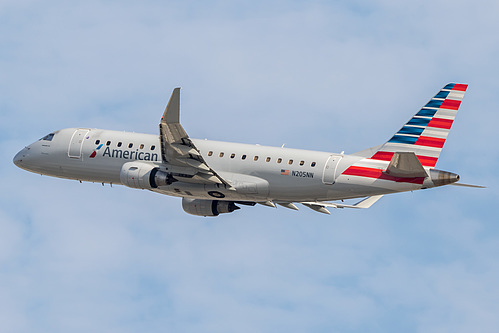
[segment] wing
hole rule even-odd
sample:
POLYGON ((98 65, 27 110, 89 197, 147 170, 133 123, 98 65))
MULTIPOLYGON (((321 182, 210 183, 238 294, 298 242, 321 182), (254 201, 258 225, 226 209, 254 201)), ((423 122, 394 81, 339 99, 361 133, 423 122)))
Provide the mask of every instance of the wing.
POLYGON ((168 103, 160 123, 159 128, 161 144, 161 150, 163 161, 173 166, 182 167, 187 167, 194 170, 194 174, 181 172, 171 174, 175 179, 191 183, 220 184, 230 187, 231 185, 221 177, 211 168, 207 164, 194 144, 190 139, 186 132, 180 123, 180 88, 175 88, 168 103))
POLYGON ((331 214, 325 207, 336 208, 348 208, 365 209, 369 208, 380 199, 384 195, 374 195, 376 196, 371 196, 364 199, 360 201, 353 205, 349 205, 337 203, 317 202, 299 202, 302 204, 316 211, 327 214, 331 214))
MULTIPOLYGON (((360 201, 353 205, 349 205, 337 203, 319 202, 298 202, 309 208, 318 212, 326 214, 331 214, 326 207, 333 208, 348 208, 365 209, 370 207, 380 199, 384 195, 374 195, 376 196, 371 196, 364 199, 360 201)), ((297 206, 290 202, 275 202, 278 204, 289 209, 298 210, 297 206)))

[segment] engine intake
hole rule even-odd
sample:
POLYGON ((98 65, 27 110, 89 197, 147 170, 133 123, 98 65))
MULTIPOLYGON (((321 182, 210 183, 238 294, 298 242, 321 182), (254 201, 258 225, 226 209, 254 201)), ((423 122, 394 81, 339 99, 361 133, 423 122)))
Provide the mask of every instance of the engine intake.
POLYGON ((192 199, 183 197, 182 200, 182 206, 185 212, 192 215, 201 216, 217 216, 223 213, 230 213, 236 210, 240 209, 240 207, 236 206, 234 202, 228 201, 211 200, 197 199, 192 199))

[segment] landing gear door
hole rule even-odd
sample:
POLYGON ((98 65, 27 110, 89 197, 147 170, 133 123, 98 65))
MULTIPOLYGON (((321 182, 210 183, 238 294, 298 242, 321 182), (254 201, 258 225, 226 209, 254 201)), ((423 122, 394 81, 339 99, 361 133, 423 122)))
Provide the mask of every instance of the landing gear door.
POLYGON ((68 150, 68 157, 73 158, 77 159, 81 158, 82 149, 84 140, 87 134, 90 130, 88 129, 77 129, 73 134, 73 135, 70 142, 68 150))
POLYGON ((324 184, 330 185, 334 184, 336 177, 337 177, 336 172, 339 162, 342 158, 342 156, 335 155, 331 155, 328 159, 326 163, 324 168, 322 180, 324 184))

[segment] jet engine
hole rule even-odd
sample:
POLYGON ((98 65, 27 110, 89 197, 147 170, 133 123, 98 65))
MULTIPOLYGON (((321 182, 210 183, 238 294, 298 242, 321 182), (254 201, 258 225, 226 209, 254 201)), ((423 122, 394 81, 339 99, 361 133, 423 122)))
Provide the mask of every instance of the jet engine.
POLYGON ((230 213, 240 208, 236 206, 234 202, 228 201, 211 200, 197 199, 192 199, 183 197, 182 202, 182 206, 185 212, 192 215, 201 216, 217 216, 223 213, 230 213))
POLYGON ((175 181, 169 174, 159 169, 159 168, 152 164, 141 162, 126 162, 122 167, 120 173, 120 179, 122 184, 132 188, 145 189, 157 188, 159 186, 169 185, 175 181))

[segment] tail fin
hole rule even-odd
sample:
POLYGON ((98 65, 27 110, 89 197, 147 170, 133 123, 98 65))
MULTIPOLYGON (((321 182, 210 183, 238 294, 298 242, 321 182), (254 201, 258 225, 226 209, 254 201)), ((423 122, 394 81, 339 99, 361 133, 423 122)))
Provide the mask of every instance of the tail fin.
POLYGON ((436 165, 439 156, 462 100, 468 85, 464 84, 449 83, 444 87, 415 115, 387 142, 380 147, 371 158, 372 159, 387 161, 391 160, 395 152, 414 152, 423 166, 432 167, 436 165))

